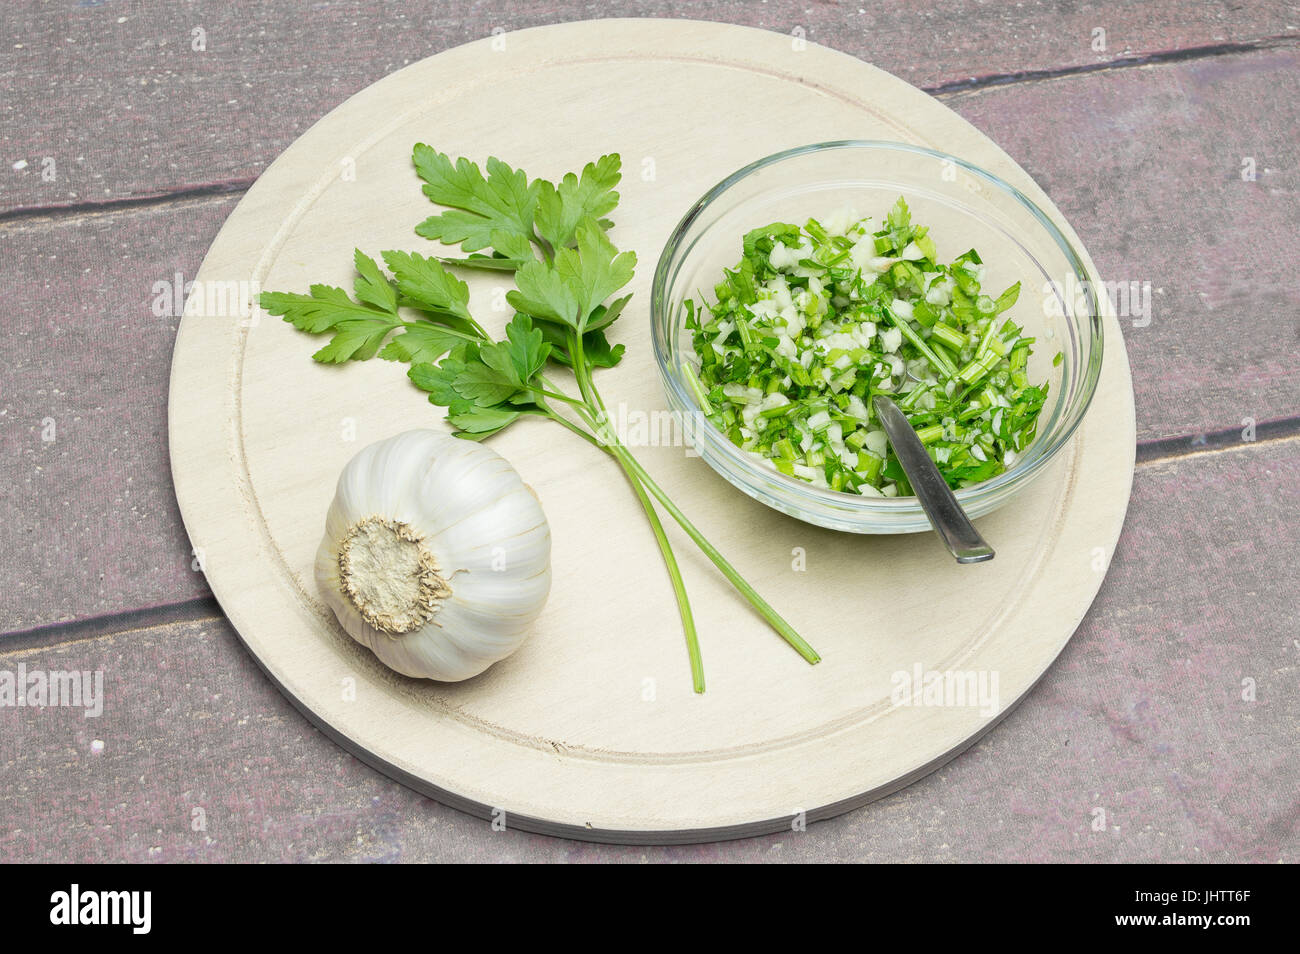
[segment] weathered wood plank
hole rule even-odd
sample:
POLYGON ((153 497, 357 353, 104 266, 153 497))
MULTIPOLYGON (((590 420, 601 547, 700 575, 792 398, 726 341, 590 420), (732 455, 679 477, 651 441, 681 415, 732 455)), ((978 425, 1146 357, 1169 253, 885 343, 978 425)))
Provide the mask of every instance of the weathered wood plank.
POLYGON ((507 831, 422 798, 363 766, 312 729, 258 671, 224 622, 186 623, 0 656, 0 669, 103 669, 106 703, 99 719, 68 709, 0 709, 0 861, 613 860, 1072 861, 1300 861, 1300 817, 1296 773, 1300 699, 1294 691, 1300 654, 1293 614, 1300 569, 1286 557, 1278 517, 1300 513, 1300 441, 1188 457, 1138 469, 1126 535, 1095 605, 1055 667, 1021 707, 972 750, 927 779, 883 801, 801 832, 733 843, 666 849, 596 847, 507 831), (1255 701, 1242 699, 1245 678, 1255 680, 1255 701), (207 830, 193 830, 199 808, 207 830))
POLYGON ((0 227, 0 253, 10 265, 0 273, 0 296, 22 304, 5 319, 8 355, 0 401, 0 452, 6 490, 0 497, 0 537, 6 557, 0 567, 0 588, 4 593, 0 629, 7 630, 207 595, 201 574, 191 569, 192 558, 170 483, 166 415, 171 352, 179 317, 153 314, 154 283, 193 279, 205 251, 236 201, 235 197, 173 204, 124 214, 68 217, 53 223, 31 220, 0 227))
POLYGON ((934 5, 889 4, 642 0, 598 4, 577 0, 521 5, 498 0, 464 5, 351 2, 323 4, 303 0, 261 5, 256 14, 225 4, 117 3, 52 4, 28 0, 6 4, 0 18, 8 27, 0 65, 6 96, 0 107, 0 209, 102 201, 211 183, 251 180, 300 133, 347 96, 407 63, 492 33, 597 16, 664 16, 728 21, 791 34, 861 57, 917 85, 926 87, 1013 72, 1093 66, 1124 57, 1296 35, 1297 20, 1284 4, 1219 5, 1170 0, 1122 0, 1100 7, 1042 0, 1003 0, 934 5))
POLYGON ((1295 278, 1300 262, 1294 235, 1300 218, 1300 172, 1294 148, 1300 98, 1300 50, 1286 49, 989 90, 953 98, 949 104, 1002 145, 1052 196, 1089 248, 1103 279, 1125 285, 1131 319, 1123 323, 1134 377, 1139 439, 1205 432, 1300 413, 1300 288, 1295 278))

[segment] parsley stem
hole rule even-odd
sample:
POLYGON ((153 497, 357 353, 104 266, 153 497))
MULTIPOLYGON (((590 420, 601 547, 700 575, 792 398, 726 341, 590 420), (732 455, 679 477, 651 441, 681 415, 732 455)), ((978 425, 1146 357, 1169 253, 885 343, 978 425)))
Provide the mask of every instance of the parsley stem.
POLYGON ((794 629, 788 622, 775 611, 704 536, 678 508, 621 443, 616 443, 611 446, 616 457, 641 480, 644 485, 705 554, 734 586, 786 641, 811 665, 820 661, 820 656, 794 629))
POLYGON ((714 410, 706 392, 692 366, 687 362, 683 362, 681 366, 682 371, 695 398, 706 415, 714 414, 714 410))
POLYGON ((638 482, 651 493, 728 580, 782 637, 811 665, 820 661, 820 657, 786 620, 772 608, 678 508, 632 455, 608 426, 604 404, 592 380, 576 335, 571 335, 570 351, 574 356, 574 371, 580 387, 590 406, 586 410, 587 422, 628 473, 634 484, 638 482))
MULTIPOLYGON (((420 328, 428 328, 431 323, 436 325, 438 333, 448 335, 465 341, 478 343, 491 340, 484 330, 471 320, 469 321, 474 327, 476 334, 469 334, 430 319, 425 321, 407 322, 401 322, 400 327, 405 329, 420 328)), ((428 312, 432 315, 436 313, 428 312)))
MULTIPOLYGON (((645 512, 652 531, 659 546, 677 602, 686 640, 694 690, 698 694, 705 693, 705 680, 701 653, 696 627, 681 571, 664 528, 651 500, 639 480, 624 468, 627 477, 645 512)), ((611 450, 594 436, 547 406, 542 406, 547 415, 602 451, 614 457, 611 450)))
POLYGON ((582 401, 568 396, 555 390, 539 387, 528 386, 527 390, 535 394, 563 402, 571 405, 578 406, 584 405, 582 401))
POLYGON ((544 261, 548 264, 553 263, 555 250, 550 242, 542 238, 534 227, 528 239, 543 253, 544 261))

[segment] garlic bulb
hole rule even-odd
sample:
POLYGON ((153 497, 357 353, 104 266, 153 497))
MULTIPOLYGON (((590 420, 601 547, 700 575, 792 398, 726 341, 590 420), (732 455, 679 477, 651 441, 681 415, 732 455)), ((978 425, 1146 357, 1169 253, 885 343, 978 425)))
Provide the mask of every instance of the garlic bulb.
POLYGON ((343 469, 326 521, 326 531, 316 559, 315 574, 319 586, 344 629, 392 669, 409 676, 456 682, 476 675, 518 649, 546 601, 551 582, 549 526, 536 496, 504 458, 481 444, 431 430, 412 430, 363 448, 343 469))

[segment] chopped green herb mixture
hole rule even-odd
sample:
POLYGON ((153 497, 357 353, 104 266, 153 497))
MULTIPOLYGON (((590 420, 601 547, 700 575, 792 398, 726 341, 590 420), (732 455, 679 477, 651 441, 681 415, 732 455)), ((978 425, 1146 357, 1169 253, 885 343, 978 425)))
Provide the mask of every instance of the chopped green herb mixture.
POLYGON ((810 218, 804 226, 776 222, 745 234, 742 259, 715 287, 716 304, 687 300, 687 323, 701 368, 683 367, 696 398, 712 422, 736 444, 782 472, 824 488, 870 496, 911 496, 912 490, 872 410, 873 397, 885 393, 899 404, 948 482, 954 488, 982 482, 1006 470, 1033 440, 1049 386, 1029 382, 1026 366, 1035 340, 1004 314, 1018 301, 1019 282, 993 297, 983 291, 984 264, 974 248, 942 265, 928 227, 915 225, 901 196, 878 231, 846 211, 822 223, 810 218))

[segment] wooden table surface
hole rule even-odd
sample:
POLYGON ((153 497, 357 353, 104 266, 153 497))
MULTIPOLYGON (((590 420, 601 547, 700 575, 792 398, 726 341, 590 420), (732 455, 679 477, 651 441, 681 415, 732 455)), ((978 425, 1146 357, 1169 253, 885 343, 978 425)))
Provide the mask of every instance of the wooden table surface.
POLYGON ((1 7, 0 285, 6 358, 0 376, 0 670, 103 670, 105 710, 0 707, 0 861, 162 861, 431 860, 1300 861, 1300 577, 1293 543, 1300 531, 1300 167, 1300 6, 1284 2, 1205 3, 1194 0, 933 3, 643 2, 456 3, 308 2, 253 4, 14 0, 1 7), (348 96, 404 64, 491 33, 600 15, 689 17, 740 23, 791 34, 855 55, 930 91, 997 141, 1038 180, 1078 230, 1105 278, 1150 289, 1150 304, 1123 320, 1137 401, 1138 463, 1127 525, 1098 598, 1064 654, 1027 701, 969 753, 899 794, 806 831, 717 845, 652 849, 597 846, 502 830, 412 793, 345 754, 297 713, 248 658, 197 571, 171 489, 165 428, 170 356, 178 321, 155 288, 191 279, 222 222, 263 168, 308 126, 348 96))

